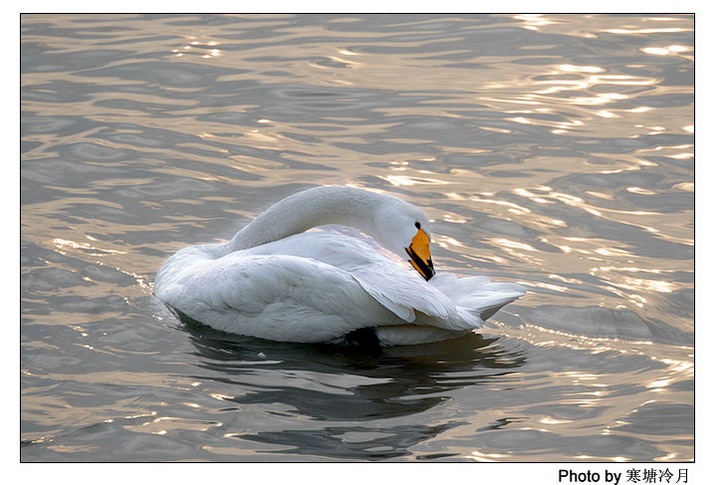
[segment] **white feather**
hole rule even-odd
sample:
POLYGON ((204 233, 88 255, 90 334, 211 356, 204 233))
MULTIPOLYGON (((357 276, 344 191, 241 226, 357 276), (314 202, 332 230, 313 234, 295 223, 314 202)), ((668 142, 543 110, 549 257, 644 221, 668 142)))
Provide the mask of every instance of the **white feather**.
POLYGON ((429 223, 421 211, 398 199, 352 188, 330 187, 301 192, 269 209, 241 231, 228 243, 184 248, 167 260, 157 275, 154 294, 161 300, 194 319, 220 330, 279 341, 306 342, 327 342, 339 340, 351 331, 372 327, 378 329, 377 335, 385 344, 408 344, 454 337, 481 326, 483 314, 524 295, 519 285, 491 282, 483 277, 460 278, 447 274, 437 274, 429 283, 398 256, 400 248, 409 244, 416 220, 429 231, 429 223), (314 226, 341 221, 370 232, 378 241, 357 231, 317 230, 302 232, 314 226), (396 227, 388 227, 382 217, 387 217, 396 227))

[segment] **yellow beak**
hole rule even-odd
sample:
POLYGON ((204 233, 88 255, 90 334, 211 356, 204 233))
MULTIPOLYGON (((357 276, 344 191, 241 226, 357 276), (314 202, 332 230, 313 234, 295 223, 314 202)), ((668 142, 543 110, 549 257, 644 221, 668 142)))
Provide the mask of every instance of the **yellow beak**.
POLYGON ((435 273, 434 267, 431 259, 429 238, 423 229, 419 229, 417 233, 412 240, 410 246, 406 250, 410 258, 409 262, 427 281, 433 277, 435 273))

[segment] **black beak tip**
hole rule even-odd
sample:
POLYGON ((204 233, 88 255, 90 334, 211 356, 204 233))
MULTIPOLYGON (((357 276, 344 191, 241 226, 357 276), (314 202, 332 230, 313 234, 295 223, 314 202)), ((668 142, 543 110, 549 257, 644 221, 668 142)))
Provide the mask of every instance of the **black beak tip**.
POLYGON ((433 263, 431 259, 427 259, 427 266, 428 270, 426 272, 426 280, 428 281, 435 275, 436 271, 435 271, 433 263))
POLYGON ((410 248, 405 248, 411 260, 427 282, 434 276, 435 272, 433 264, 431 259, 428 259, 426 262, 414 253, 410 248))

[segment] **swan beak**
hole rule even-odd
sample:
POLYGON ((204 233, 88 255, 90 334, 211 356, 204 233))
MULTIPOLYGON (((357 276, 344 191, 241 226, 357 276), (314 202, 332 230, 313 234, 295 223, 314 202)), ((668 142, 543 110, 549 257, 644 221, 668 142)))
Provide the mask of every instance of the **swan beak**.
POLYGON ((410 245, 406 250, 410 258, 409 263, 428 281, 434 276, 435 272, 430 253, 429 236, 425 233, 423 229, 419 229, 412 241, 410 245))

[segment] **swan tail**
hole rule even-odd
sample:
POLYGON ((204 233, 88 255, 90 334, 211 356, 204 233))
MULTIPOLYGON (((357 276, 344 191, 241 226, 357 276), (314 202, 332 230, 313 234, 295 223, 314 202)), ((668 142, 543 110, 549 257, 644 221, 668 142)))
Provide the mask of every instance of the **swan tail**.
POLYGON ((495 282, 484 276, 478 276, 459 278, 452 274, 446 273, 440 273, 433 278, 432 283, 450 299, 456 304, 460 312, 470 314, 480 319, 480 324, 474 328, 479 328, 483 325, 483 321, 488 319, 504 306, 516 300, 525 294, 525 289, 518 284, 505 282, 495 282))

